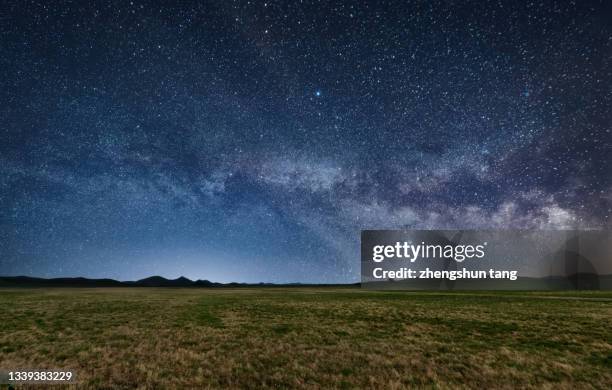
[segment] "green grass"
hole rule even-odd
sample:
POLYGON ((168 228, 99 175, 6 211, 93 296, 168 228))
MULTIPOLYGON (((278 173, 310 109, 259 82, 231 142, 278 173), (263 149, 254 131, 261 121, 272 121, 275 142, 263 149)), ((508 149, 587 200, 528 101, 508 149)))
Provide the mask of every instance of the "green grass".
POLYGON ((459 387, 612 388, 612 292, 380 292, 355 289, 300 288, 234 289, 164 289, 119 288, 115 289, 0 289, 0 369, 60 368, 76 370, 81 388, 401 388, 408 387, 453 388, 459 387))

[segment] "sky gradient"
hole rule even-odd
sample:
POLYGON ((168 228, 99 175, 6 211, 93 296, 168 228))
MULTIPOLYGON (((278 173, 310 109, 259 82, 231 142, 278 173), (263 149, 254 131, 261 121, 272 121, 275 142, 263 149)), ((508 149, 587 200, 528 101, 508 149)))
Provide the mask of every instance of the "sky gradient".
POLYGON ((434 228, 612 228, 612 4, 606 1, 540 2, 497 1, 476 3, 439 1, 317 2, 203 1, 38 2, 9 0, 0 6, 0 102, 0 275, 112 277, 123 281, 156 275, 228 282, 353 282, 359 279, 359 229, 434 228))

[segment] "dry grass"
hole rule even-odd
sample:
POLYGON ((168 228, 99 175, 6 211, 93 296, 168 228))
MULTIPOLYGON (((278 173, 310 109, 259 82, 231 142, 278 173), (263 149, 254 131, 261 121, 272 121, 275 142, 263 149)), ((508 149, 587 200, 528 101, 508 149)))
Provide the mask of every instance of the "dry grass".
POLYGON ((409 387, 468 388, 612 388, 612 293, 543 294, 539 293, 436 293, 376 292, 353 289, 161 289, 121 288, 117 289, 70 289, 0 290, 1 321, 0 326, 0 369, 14 369, 27 367, 74 369, 79 377, 79 388, 403 388, 409 387))

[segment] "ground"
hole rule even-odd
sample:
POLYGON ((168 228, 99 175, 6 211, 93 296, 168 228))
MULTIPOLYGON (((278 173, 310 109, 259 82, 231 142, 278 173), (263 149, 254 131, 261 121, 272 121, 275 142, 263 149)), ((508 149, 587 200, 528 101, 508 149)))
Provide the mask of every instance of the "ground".
POLYGON ((73 369, 77 374, 80 388, 395 388, 415 387, 446 388, 468 387, 473 388, 612 388, 612 292, 543 293, 539 292, 487 293, 469 292, 382 292, 361 290, 357 288, 165 289, 132 288, 98 289, 50 289, 0 289, 0 369, 53 368, 73 369))

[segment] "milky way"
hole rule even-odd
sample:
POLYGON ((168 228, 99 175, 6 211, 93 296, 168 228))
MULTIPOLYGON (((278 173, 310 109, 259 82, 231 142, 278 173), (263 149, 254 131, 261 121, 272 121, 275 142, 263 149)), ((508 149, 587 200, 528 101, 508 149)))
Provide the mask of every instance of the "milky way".
POLYGON ((606 1, 548 2, 497 1, 458 5, 448 1, 346 2, 215 1, 211 2, 48 2, 10 1, 1 5, 0 113, 0 275, 111 277, 124 280, 157 274, 223 281, 272 282, 351 282, 359 279, 359 230, 367 228, 610 228, 612 203, 612 6, 606 1))

